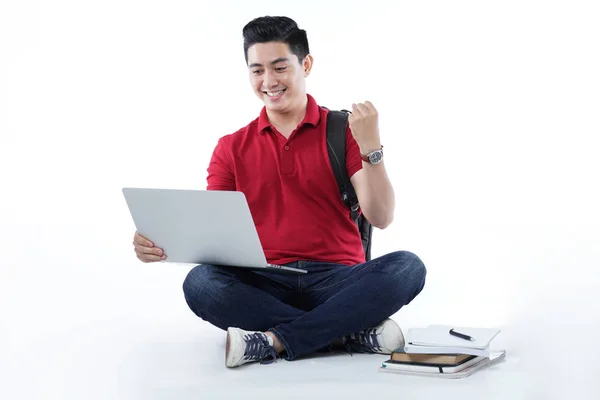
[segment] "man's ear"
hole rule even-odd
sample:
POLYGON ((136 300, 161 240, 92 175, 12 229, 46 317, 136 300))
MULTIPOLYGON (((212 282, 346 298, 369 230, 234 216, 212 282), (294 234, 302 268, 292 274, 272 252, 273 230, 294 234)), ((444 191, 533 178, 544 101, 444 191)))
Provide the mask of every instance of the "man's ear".
POLYGON ((304 59, 303 63, 304 75, 306 77, 310 74, 313 64, 314 61, 312 55, 308 54, 304 59))

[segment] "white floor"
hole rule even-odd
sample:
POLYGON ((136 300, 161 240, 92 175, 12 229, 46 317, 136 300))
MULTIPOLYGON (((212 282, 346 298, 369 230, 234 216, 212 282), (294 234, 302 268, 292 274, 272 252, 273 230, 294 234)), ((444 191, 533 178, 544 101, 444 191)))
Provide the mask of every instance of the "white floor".
MULTIPOLYGON (((546 292, 538 288, 536 298, 522 297, 494 343, 495 347, 507 349, 507 359, 502 363, 462 380, 447 380, 379 373, 377 369, 385 355, 324 355, 291 362, 280 360, 272 365, 249 365, 232 371, 224 367, 224 333, 197 318, 189 311, 182 297, 181 283, 190 266, 166 264, 144 265, 131 258, 128 234, 110 239, 98 233, 78 237, 76 226, 37 226, 37 230, 4 236, 4 244, 11 250, 2 265, 0 353, 0 399, 177 399, 264 398, 269 397, 302 399, 365 398, 394 396, 419 399, 600 399, 599 353, 596 347, 600 334, 595 284, 586 286, 584 278, 576 291, 561 289, 556 279, 539 282, 548 285, 546 292)), ((424 323, 441 322, 428 317, 434 315, 430 300, 435 298, 436 274, 433 266, 430 271, 430 286, 420 299, 393 316, 404 329, 424 323)), ((560 270, 549 270, 547 277, 560 278, 560 270)), ((508 288, 506 302, 516 301, 508 288)), ((576 273, 575 263, 568 273, 576 273)))

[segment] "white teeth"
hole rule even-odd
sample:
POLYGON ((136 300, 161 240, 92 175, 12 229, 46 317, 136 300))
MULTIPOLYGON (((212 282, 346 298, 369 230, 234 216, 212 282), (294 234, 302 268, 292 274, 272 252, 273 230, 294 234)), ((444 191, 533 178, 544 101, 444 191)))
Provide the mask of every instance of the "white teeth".
POLYGON ((276 92, 266 92, 268 96, 273 97, 275 97, 281 95, 283 92, 283 90, 276 92))

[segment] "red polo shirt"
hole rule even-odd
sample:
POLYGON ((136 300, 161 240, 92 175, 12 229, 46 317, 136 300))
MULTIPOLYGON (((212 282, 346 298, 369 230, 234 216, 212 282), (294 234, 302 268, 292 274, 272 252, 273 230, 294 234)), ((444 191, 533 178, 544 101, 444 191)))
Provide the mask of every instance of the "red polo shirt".
MULTIPOLYGON (((363 247, 357 227, 350 219, 348 209, 343 205, 329 159, 326 142, 326 118, 328 111, 318 105, 312 96, 308 95, 307 111, 303 120, 287 139, 270 124, 264 106, 258 118, 236 132, 220 138, 208 166, 207 190, 238 190, 245 193, 268 263, 281 264, 299 260, 309 260, 351 265, 365 262, 363 247)), ((357 143, 348 128, 347 133, 347 169, 350 177, 363 167, 357 143)))

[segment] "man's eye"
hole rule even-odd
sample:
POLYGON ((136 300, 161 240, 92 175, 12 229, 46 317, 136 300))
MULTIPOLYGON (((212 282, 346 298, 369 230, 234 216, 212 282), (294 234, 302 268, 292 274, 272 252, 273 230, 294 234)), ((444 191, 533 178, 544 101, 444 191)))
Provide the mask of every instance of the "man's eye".
POLYGON ((277 67, 276 70, 280 72, 286 69, 286 67, 277 67))
POLYGON ((260 70, 253 70, 252 73, 254 74, 258 74, 262 71, 260 70))

